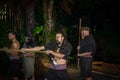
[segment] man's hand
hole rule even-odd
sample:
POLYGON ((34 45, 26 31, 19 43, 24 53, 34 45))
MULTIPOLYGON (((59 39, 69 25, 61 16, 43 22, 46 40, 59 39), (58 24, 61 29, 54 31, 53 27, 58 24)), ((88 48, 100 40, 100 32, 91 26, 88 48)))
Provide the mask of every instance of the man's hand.
POLYGON ((8 53, 10 53, 10 51, 7 47, 3 47, 3 50, 7 52, 8 53))
POLYGON ((82 54, 77 54, 78 57, 82 56, 80 55, 82 54))
POLYGON ((49 50, 44 51, 47 53, 45 54, 49 54, 47 55, 51 54, 59 58, 63 58, 65 55, 66 54, 63 54, 56 52, 49 50))
POLYGON ((25 48, 21 48, 21 52, 24 53, 25 53, 25 48))
POLYGON ((8 48, 7 47, 3 47, 3 50, 8 50, 8 48))
POLYGON ((77 46, 77 50, 79 51, 80 50, 80 46, 77 46))
POLYGON ((45 54, 49 54, 48 55, 53 53, 53 51, 49 50, 44 51, 47 53, 45 54))

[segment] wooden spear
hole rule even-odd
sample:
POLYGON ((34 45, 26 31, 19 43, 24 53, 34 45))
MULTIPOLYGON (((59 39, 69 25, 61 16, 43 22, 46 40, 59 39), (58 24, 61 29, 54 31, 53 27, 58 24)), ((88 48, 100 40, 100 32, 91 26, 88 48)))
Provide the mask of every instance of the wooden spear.
MULTIPOLYGON (((80 17, 79 24, 79 33, 78 42, 78 46, 80 46, 80 42, 81 38, 80 39, 81 33, 81 25, 82 19, 80 17)), ((80 61, 79 63, 80 58, 78 58, 77 64, 78 70, 80 67, 79 65, 80 61)), ((79 55, 80 48, 78 49, 78 53, 79 55)))

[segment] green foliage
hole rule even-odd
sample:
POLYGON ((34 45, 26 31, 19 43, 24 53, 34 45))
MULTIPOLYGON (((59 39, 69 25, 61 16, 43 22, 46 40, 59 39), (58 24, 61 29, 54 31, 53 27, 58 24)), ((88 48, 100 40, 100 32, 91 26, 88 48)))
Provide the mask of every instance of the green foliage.
POLYGON ((20 33, 20 39, 19 40, 21 45, 20 46, 22 47, 24 43, 25 39, 25 33, 26 32, 22 31, 20 33))
POLYGON ((68 59, 69 60, 71 61, 75 59, 71 56, 69 56, 68 59))
POLYGON ((32 32, 36 42, 36 44, 41 45, 39 44, 43 44, 43 38, 42 33, 44 29, 42 25, 37 24, 35 28, 34 28, 32 32))
POLYGON ((38 35, 42 30, 43 32, 43 26, 39 25, 37 25, 33 30, 33 35, 38 35))
POLYGON ((57 32, 55 31, 53 31, 48 35, 50 40, 54 40, 55 38, 55 36, 57 32))

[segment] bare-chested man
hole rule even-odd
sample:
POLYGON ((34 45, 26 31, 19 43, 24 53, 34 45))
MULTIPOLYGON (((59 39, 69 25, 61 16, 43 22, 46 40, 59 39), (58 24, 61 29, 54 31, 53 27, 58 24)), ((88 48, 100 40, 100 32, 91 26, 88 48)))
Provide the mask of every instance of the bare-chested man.
MULTIPOLYGON (((12 51, 8 52, 10 53, 9 60, 10 58, 10 64, 8 72, 12 80, 18 80, 18 74, 20 71, 20 59, 18 55, 18 52, 14 51, 10 52, 12 51)), ((16 38, 16 36, 15 32, 9 32, 8 37, 9 39, 12 43, 10 49, 14 50, 18 50, 20 48, 20 44, 16 38)))
POLYGON ((72 47, 70 43, 66 40, 65 35, 61 32, 60 32, 56 34, 56 41, 50 42, 44 46, 31 48, 32 49, 23 49, 23 51, 26 50, 32 51, 32 50, 36 51, 35 50, 37 51, 42 50, 46 50, 46 55, 47 53, 50 57, 51 63, 51 67, 49 71, 48 72, 48 73, 46 77, 47 80, 69 80, 69 78, 67 70, 67 58, 68 56, 71 52, 72 47))

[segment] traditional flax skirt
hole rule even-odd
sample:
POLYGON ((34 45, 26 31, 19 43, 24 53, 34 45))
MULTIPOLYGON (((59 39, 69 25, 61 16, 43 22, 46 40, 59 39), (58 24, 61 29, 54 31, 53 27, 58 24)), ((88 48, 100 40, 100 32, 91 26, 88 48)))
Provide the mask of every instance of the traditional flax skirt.
POLYGON ((67 71, 67 67, 66 64, 60 65, 62 64, 58 65, 55 65, 53 64, 48 72, 46 76, 47 80, 69 80, 69 75, 67 71))
POLYGON ((23 73, 24 73, 25 78, 29 78, 30 77, 34 74, 34 70, 35 58, 31 57, 24 57, 22 60, 23 73))
POLYGON ((91 77, 92 75, 92 61, 93 61, 92 57, 81 57, 80 60, 80 66, 81 76, 84 77, 91 77))
POLYGON ((8 75, 12 77, 14 77, 19 76, 20 72, 20 68, 21 64, 20 66, 20 60, 18 56, 11 56, 9 57, 10 61, 10 65, 8 71, 8 75))

